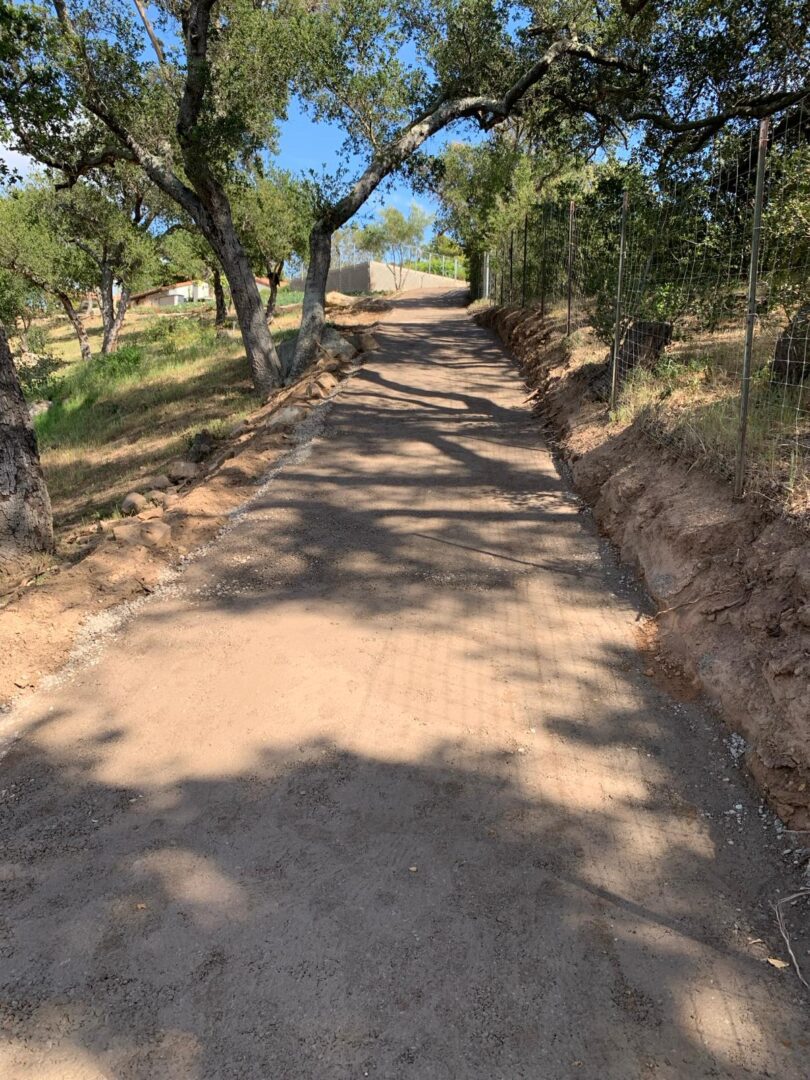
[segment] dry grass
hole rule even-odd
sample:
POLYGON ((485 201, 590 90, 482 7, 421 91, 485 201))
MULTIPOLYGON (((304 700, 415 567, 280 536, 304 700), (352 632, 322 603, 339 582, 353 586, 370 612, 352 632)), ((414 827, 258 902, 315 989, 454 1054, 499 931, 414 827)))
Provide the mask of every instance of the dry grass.
MULTIPOLYGON (((110 514, 141 477, 158 471, 169 459, 182 453, 195 433, 204 427, 222 435, 259 405, 251 386, 240 335, 234 329, 217 338, 209 311, 191 315, 135 309, 127 316, 118 355, 139 357, 129 371, 96 357, 90 368, 80 360, 78 345, 67 322, 55 319, 48 328, 48 348, 66 362, 53 379, 53 407, 35 420, 42 458, 58 528, 110 514)), ((290 332, 300 317, 300 307, 283 315, 274 331, 278 337, 290 332)), ((100 347, 100 322, 88 319, 88 330, 94 349, 100 347)))
MULTIPOLYGON (((101 343, 101 321, 96 317, 85 320, 95 359, 88 365, 81 360, 78 343, 68 321, 59 317, 44 323, 50 352, 64 362, 53 378, 47 394, 54 404, 35 420, 43 463, 58 529, 64 530, 89 520, 114 514, 122 498, 144 477, 160 471, 170 459, 183 453, 194 434, 203 428, 222 436, 260 405, 253 392, 240 335, 231 322, 224 335, 215 335, 212 305, 195 306, 193 310, 134 308, 127 315, 117 354, 107 359, 98 355, 101 343)), ((300 322, 301 303, 282 303, 286 299, 298 300, 300 295, 282 291, 272 330, 277 341, 295 332, 300 322)), ((379 320, 379 312, 365 311, 362 299, 347 297, 329 307, 348 326, 366 326, 379 320)))
MULTIPOLYGON (((678 336, 667 348, 653 370, 636 368, 620 384, 617 407, 610 421, 619 427, 638 422, 653 438, 676 449, 686 460, 727 479, 733 475, 739 434, 740 378, 744 344, 744 327, 738 319, 708 331, 682 320, 676 328, 678 336)), ((810 513, 810 385, 788 386, 774 379, 771 364, 778 336, 785 324, 783 318, 758 319, 753 346, 753 368, 746 446, 747 490, 771 501, 790 514, 801 518, 810 513)), ((577 297, 573 310, 573 333, 566 335, 566 302, 550 303, 545 316, 542 352, 560 348, 568 373, 595 363, 608 362, 612 350, 592 329, 588 303, 577 297)))
MULTIPOLYGON (((654 370, 633 370, 621 388, 615 419, 627 423, 638 420, 651 435, 676 446, 691 460, 728 479, 733 473, 739 435, 740 381, 745 332, 738 324, 692 334, 687 331, 667 348, 654 370)), ((805 514, 810 506, 810 391, 804 386, 786 386, 772 379, 771 367, 778 327, 760 326, 754 340, 751 389, 746 442, 747 489, 782 505, 789 513, 805 514)))

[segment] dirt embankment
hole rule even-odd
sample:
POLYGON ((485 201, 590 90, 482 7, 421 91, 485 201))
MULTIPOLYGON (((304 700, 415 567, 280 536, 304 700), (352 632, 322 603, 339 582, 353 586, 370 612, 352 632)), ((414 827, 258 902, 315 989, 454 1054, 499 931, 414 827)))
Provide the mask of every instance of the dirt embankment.
POLYGON ((746 739, 748 765, 771 805, 792 829, 810 829, 810 537, 805 530, 753 501, 735 502, 726 483, 680 461, 673 451, 651 440, 638 424, 610 423, 606 410, 607 360, 594 362, 598 347, 589 331, 581 331, 569 342, 533 309, 501 308, 478 313, 477 320, 495 330, 514 353, 534 394, 537 411, 570 467, 575 487, 593 508, 599 527, 617 544, 623 559, 640 573, 659 608, 656 619, 661 646, 719 708, 728 725, 746 739))
POLYGON ((37 685, 42 677, 58 670, 69 659, 87 617, 148 595, 165 579, 168 571, 184 556, 213 539, 228 522, 229 515, 251 498, 270 470, 298 441, 295 431, 313 407, 331 394, 362 358, 361 354, 374 348, 372 313, 383 309, 360 302, 339 323, 348 341, 333 333, 335 351, 327 353, 296 382, 276 394, 223 440, 206 439, 206 431, 197 437, 203 453, 195 459, 168 461, 162 474, 144 476, 132 484, 132 494, 121 504, 124 515, 73 529, 61 539, 59 555, 51 566, 17 582, 0 575, 0 709, 37 685))

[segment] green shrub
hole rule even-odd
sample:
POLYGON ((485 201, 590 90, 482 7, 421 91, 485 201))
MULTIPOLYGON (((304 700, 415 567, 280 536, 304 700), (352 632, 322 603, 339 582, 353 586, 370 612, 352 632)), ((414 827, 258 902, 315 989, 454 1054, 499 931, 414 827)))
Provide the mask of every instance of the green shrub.
POLYGON ((35 400, 52 399, 55 389, 54 373, 63 366, 63 362, 51 354, 43 353, 37 356, 35 362, 18 364, 17 373, 25 397, 29 400, 35 400))
POLYGON ((138 336, 144 343, 162 343, 172 340, 177 328, 177 319, 173 317, 157 317, 149 322, 139 333, 138 336))
POLYGON ((131 374, 140 369, 144 360, 144 354, 141 348, 135 345, 124 345, 114 352, 96 357, 91 361, 91 365, 101 372, 111 381, 116 381, 120 378, 131 374))
POLYGON ((214 328, 196 318, 187 316, 160 316, 148 324, 138 335, 139 341, 147 346, 158 346, 154 351, 163 357, 177 356, 182 359, 181 353, 201 349, 209 350, 217 344, 216 332, 214 328))
POLYGON ((41 326, 31 326, 28 331, 27 338, 29 351, 35 354, 42 356, 47 355, 48 345, 48 333, 45 327, 41 326))

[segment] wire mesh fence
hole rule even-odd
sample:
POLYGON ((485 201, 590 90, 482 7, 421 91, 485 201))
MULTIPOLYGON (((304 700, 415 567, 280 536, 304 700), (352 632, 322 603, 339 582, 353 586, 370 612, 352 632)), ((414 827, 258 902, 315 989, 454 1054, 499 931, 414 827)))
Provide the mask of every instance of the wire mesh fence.
POLYGON ((569 336, 585 329, 603 348, 611 370, 606 392, 615 416, 640 419, 650 434, 682 449, 734 481, 736 494, 754 490, 795 510, 810 510, 810 111, 807 103, 755 127, 723 135, 699 154, 651 177, 638 168, 608 170, 583 197, 536 206, 500 235, 482 263, 480 289, 493 303, 531 305, 569 336))

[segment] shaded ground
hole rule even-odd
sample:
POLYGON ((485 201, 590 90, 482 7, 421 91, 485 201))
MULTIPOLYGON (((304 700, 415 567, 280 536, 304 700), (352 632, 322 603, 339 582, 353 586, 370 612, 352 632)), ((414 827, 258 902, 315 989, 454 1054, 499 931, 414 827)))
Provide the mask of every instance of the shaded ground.
POLYGON ((2 762, 2 1075, 17 1078, 458 1078, 805 1077, 809 1045, 806 1009, 793 973, 766 965, 766 956, 782 956, 766 905, 787 883, 752 795, 730 762, 714 720, 654 688, 633 642, 639 617, 563 488, 523 401, 524 390, 499 347, 444 296, 400 300, 381 337, 383 348, 331 406, 325 436, 281 474, 221 543, 188 568, 177 587, 145 606, 94 666, 29 703, 12 720, 21 737, 2 762))
POLYGON ((593 510, 599 529, 616 543, 624 562, 638 572, 656 603, 658 636, 666 651, 719 708, 728 725, 748 743, 746 761, 771 805, 793 832, 804 832, 805 857, 810 855, 810 533, 810 519, 787 518, 774 503, 761 500, 754 491, 735 501, 730 475, 724 480, 694 466, 699 462, 671 443, 653 436, 644 416, 611 418, 607 405, 609 371, 604 349, 598 363, 593 332, 581 327, 569 340, 562 318, 542 319, 537 309, 486 309, 476 318, 499 332, 532 388, 537 419, 570 469, 573 486, 593 510))

